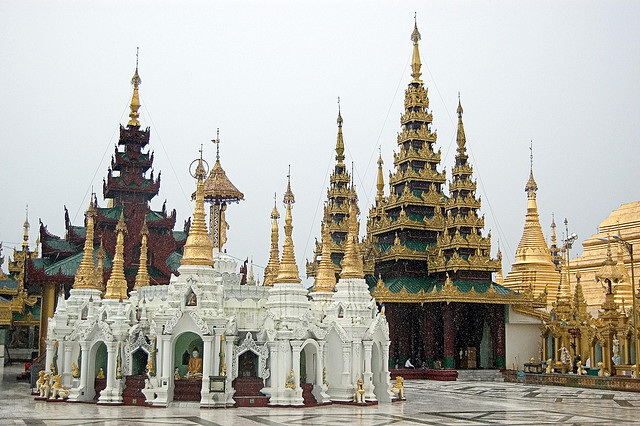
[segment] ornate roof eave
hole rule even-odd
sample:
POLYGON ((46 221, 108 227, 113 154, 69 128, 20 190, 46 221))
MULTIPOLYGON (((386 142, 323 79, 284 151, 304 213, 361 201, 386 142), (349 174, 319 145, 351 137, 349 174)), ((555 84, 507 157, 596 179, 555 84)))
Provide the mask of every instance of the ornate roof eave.
POLYGON ((542 308, 547 304, 534 299, 530 295, 524 294, 512 293, 505 295, 498 293, 492 285, 489 290, 483 293, 477 293, 474 288, 467 292, 460 292, 455 285, 444 285, 440 291, 436 291, 426 292, 422 289, 416 293, 409 293, 404 287, 397 293, 391 292, 389 288, 385 286, 382 280, 379 280, 372 294, 372 295, 378 303, 433 303, 440 302, 481 303, 519 305, 542 308))

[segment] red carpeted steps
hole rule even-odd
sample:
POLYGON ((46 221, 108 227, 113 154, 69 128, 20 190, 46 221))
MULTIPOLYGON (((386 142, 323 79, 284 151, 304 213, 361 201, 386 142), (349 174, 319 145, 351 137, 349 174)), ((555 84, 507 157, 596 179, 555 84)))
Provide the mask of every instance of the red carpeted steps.
POLYGON ((145 405, 146 400, 144 395, 141 390, 145 387, 145 376, 139 375, 141 376, 125 376, 125 387, 122 395, 123 399, 123 403, 126 405, 145 405))
POLYGON ((259 391, 264 387, 264 383, 262 379, 257 377, 238 377, 233 381, 232 385, 235 390, 234 398, 236 407, 266 407, 270 399, 259 391))
POLYGON ((318 405, 316 398, 313 396, 312 392, 313 388, 313 384, 309 383, 304 383, 300 385, 304 393, 302 395, 304 403, 305 406, 310 405, 318 405))
POLYGON ((202 380, 192 379, 181 379, 179 380, 175 380, 174 385, 174 401, 185 401, 200 402, 201 398, 202 380))

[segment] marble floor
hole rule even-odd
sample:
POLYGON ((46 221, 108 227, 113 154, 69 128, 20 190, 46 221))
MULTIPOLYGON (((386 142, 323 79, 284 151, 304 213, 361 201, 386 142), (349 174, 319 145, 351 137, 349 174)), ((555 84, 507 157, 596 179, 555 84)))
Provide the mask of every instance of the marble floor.
POLYGON ((426 380, 406 382, 406 402, 363 407, 339 405, 299 409, 283 408, 201 409, 185 404, 162 408, 149 408, 124 406, 109 407, 86 404, 36 402, 29 394, 28 384, 16 381, 15 376, 21 370, 16 366, 5 367, 3 380, 0 384, 0 425, 262 425, 388 425, 392 424, 425 425, 477 425, 498 424, 521 425, 564 424, 572 425, 593 424, 639 424, 640 393, 528 385, 494 382, 439 382, 426 380))

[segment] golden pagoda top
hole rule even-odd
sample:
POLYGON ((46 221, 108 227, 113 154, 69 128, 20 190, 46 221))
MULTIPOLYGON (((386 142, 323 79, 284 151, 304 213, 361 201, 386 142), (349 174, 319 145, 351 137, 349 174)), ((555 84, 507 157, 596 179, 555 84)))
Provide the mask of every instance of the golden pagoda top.
POLYGON ((339 166, 343 164, 345 158, 344 153, 344 144, 343 135, 342 131, 343 119, 341 115, 340 104, 340 98, 338 98, 338 109, 339 109, 337 118, 338 132, 335 151, 336 151, 336 157, 335 157, 338 162, 339 166))
POLYGON ((139 50, 137 47, 136 56, 136 66, 134 74, 132 78, 131 82, 133 86, 133 92, 131 101, 130 106, 130 110, 131 110, 129 115, 130 119, 127 124, 130 126, 140 126, 139 117, 139 113, 138 111, 141 105, 140 103, 138 90, 140 85, 142 81, 138 73, 138 60, 139 50))
POLYGON ((290 180, 290 170, 287 179, 288 179, 287 188, 283 198, 283 202, 286 207, 284 231, 285 231, 285 236, 282 253, 282 257, 279 266, 278 275, 275 282, 278 283, 300 283, 301 281, 299 274, 294 252, 294 246, 292 238, 292 230, 293 230, 291 209, 295 199, 294 195, 291 189, 290 180))
POLYGON ((116 227, 117 237, 114 258, 113 258, 111 275, 106 284, 104 299, 123 299, 127 298, 127 284, 124 273, 124 234, 127 230, 123 210, 121 213, 120 218, 116 227))
POLYGON ((244 194, 237 189, 231 182, 222 168, 220 163, 219 144, 220 144, 219 131, 218 132, 218 137, 211 141, 216 144, 216 161, 204 183, 204 197, 206 201, 217 203, 238 202, 244 199, 244 194))
POLYGON ((184 248, 184 254, 181 260, 181 265, 196 265, 213 266, 213 246, 210 238, 205 220, 206 215, 204 205, 204 179, 206 172, 203 165, 202 152, 201 149, 196 169, 193 175, 197 181, 197 188, 195 194, 195 206, 193 215, 193 219, 184 248))
POLYGON ((419 45, 418 43, 421 38, 420 32, 417 27, 417 15, 414 15, 414 29, 411 35, 411 39, 413 42, 413 46, 412 63, 411 63, 413 82, 421 82, 420 78, 421 74, 421 62, 420 58, 419 45))

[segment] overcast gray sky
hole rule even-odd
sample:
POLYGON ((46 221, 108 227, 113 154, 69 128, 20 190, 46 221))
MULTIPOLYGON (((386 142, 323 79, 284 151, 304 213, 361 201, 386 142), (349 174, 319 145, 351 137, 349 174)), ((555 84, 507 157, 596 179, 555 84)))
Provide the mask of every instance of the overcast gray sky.
POLYGON ((422 39, 423 78, 429 92, 443 162, 449 178, 455 150, 457 91, 461 91, 466 131, 487 230, 492 229, 494 254, 498 237, 505 257, 504 268, 507 272, 522 232, 526 203, 524 189, 529 167, 529 141, 533 139, 534 167, 542 225, 547 235, 553 211, 558 222, 567 217, 581 242, 595 232, 598 223, 621 204, 638 200, 640 89, 640 2, 634 1, 367 1, 328 1, 324 2, 264 1, 0 1, 0 135, 2 166, 0 170, 0 238, 7 249, 20 243, 26 203, 29 207, 32 246, 40 217, 54 234, 64 235, 63 205, 67 205, 74 224, 81 224, 92 186, 102 201, 102 184, 117 137, 118 125, 127 121, 136 46, 140 46, 141 123, 150 126, 156 173, 162 171, 161 192, 151 205, 158 210, 166 198, 168 209, 178 210, 178 229, 194 209, 188 198, 195 185, 187 170, 203 143, 206 157, 213 165, 215 130, 220 127, 222 164, 234 184, 245 193, 246 201, 228 208, 228 252, 239 258, 252 257, 257 265, 266 265, 269 249, 269 219, 274 191, 278 191, 278 208, 286 183, 287 165, 291 163, 292 185, 297 200, 294 210, 294 241, 301 274, 319 231, 320 207, 325 197, 336 134, 337 96, 341 96, 347 159, 354 164, 361 209, 366 213, 375 193, 375 162, 380 144, 388 178, 403 106, 403 92, 410 79, 411 34, 415 10, 422 39))

